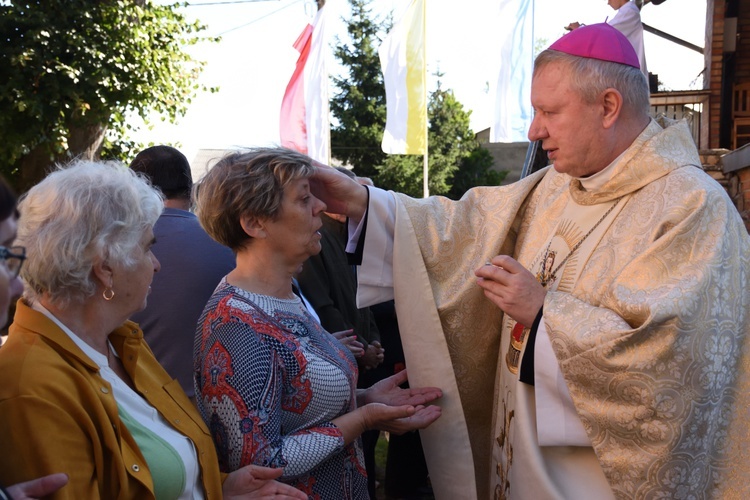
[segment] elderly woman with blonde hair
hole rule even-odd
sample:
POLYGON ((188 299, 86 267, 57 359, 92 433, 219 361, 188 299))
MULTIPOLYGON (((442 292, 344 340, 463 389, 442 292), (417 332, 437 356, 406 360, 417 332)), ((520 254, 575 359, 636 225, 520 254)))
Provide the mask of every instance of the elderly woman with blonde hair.
POLYGON ((407 380, 405 371, 365 390, 356 388, 357 364, 351 352, 316 322, 292 288, 292 279, 304 262, 320 250, 321 214, 327 207, 310 192, 311 159, 305 155, 279 148, 261 148, 229 154, 210 169, 198 187, 197 216, 209 235, 236 252, 236 268, 222 280, 208 303, 199 322, 195 345, 196 393, 199 409, 214 436, 222 470, 229 472, 250 464, 285 468, 280 480, 293 485, 314 499, 368 499, 367 479, 359 436, 366 430, 377 429, 399 433, 425 427, 440 416, 440 407, 423 405, 443 395, 438 388, 404 389, 397 387, 407 380))
POLYGON ((145 344, 141 330, 127 318, 145 306, 150 284, 160 265, 151 252, 154 225, 163 207, 161 197, 145 180, 122 165, 79 162, 54 172, 25 195, 19 206, 21 215, 16 244, 27 249, 22 275, 27 285, 23 299, 19 301, 7 342, 0 351, 0 374, 5 382, 0 388, 0 484, 12 484, 52 473, 66 473, 70 482, 55 493, 54 498, 192 499, 197 498, 306 498, 290 487, 272 480, 282 472, 263 468, 246 468, 229 475, 221 474, 209 432, 177 381, 170 378, 145 344))

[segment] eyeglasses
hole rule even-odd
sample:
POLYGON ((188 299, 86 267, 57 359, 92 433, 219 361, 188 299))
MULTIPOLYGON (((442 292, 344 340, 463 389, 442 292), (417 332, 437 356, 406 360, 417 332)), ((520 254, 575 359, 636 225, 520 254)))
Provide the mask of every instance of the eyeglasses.
POLYGON ((24 261, 26 258, 26 247, 18 246, 8 248, 0 245, 0 258, 4 263, 5 266, 10 273, 12 278, 16 278, 18 276, 24 261))

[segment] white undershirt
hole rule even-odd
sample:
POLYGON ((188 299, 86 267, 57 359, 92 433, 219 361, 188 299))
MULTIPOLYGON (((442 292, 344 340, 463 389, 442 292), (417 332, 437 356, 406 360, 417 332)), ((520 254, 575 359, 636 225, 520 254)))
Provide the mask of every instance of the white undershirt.
MULTIPOLYGON (((540 446, 592 446, 578 415, 552 346, 543 316, 536 334, 536 341, 534 349, 534 378, 537 431, 540 446)), ((624 154, 624 151, 604 169, 586 178, 576 178, 587 191, 597 190, 610 180, 615 166, 624 154)))

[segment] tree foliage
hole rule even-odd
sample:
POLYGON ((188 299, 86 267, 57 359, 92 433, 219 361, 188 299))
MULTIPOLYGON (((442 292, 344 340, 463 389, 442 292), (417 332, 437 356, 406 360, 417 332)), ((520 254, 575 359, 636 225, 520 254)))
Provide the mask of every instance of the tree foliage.
MULTIPOLYGON (((470 111, 466 111, 451 90, 443 90, 438 81, 438 88, 430 94, 428 105, 429 128, 428 133, 428 186, 430 194, 447 195, 451 190, 455 176, 464 158, 479 146, 470 125, 470 111)), ((378 169, 378 180, 381 186, 414 196, 423 196, 423 156, 389 155, 378 169)))
MULTIPOLYGON (((344 76, 332 79, 337 92, 331 103, 331 111, 337 122, 331 131, 332 153, 335 158, 352 166, 357 175, 371 177, 377 186, 415 196, 423 196, 423 157, 412 155, 388 155, 382 152, 381 146, 386 116, 385 88, 377 51, 382 36, 390 27, 390 21, 379 23, 370 19, 369 0, 349 0, 351 15, 347 27, 350 39, 347 44, 338 40, 335 56, 344 68, 344 76)), ((459 197, 469 187, 481 183, 500 184, 502 175, 491 170, 492 158, 487 151, 477 152, 480 147, 470 126, 470 111, 466 111, 451 90, 443 90, 438 80, 437 89, 431 93, 428 104, 428 185, 430 193, 459 197)))
POLYGON ((338 39, 334 54, 343 67, 346 74, 340 77, 334 77, 333 81, 336 92, 330 103, 331 112, 338 123, 331 129, 331 150, 334 157, 353 166, 356 174, 377 179, 377 166, 384 162, 386 155, 382 150, 381 143, 386 117, 385 89, 377 50, 386 27, 371 18, 370 0, 349 0, 351 16, 347 23, 348 42, 338 39))
POLYGON ((0 5, 0 32, 3 42, 0 48, 0 66, 5 76, 0 82, 0 166, 3 174, 23 189, 38 181, 52 162, 72 157, 97 158, 106 136, 116 149, 126 130, 125 119, 127 114, 136 113, 147 121, 152 112, 171 122, 183 115, 198 89, 197 78, 205 63, 194 61, 184 48, 206 39, 199 34, 205 28, 197 22, 188 22, 178 10, 184 4, 156 5, 149 0, 28 0, 21 2, 13 0, 0 5))
POLYGON ((455 171, 451 187, 446 196, 455 200, 460 199, 466 191, 475 186, 493 186, 498 185, 504 180, 509 171, 499 171, 492 169, 494 162, 491 153, 485 148, 480 146, 475 148, 466 156, 461 159, 459 168, 455 171))

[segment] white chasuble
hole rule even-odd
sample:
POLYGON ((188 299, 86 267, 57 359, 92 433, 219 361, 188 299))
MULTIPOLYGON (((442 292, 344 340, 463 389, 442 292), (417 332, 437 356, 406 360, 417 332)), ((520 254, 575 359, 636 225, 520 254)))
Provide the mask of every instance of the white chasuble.
MULTIPOLYGON (((545 498, 592 497, 586 493, 609 488, 614 498, 750 498, 750 239, 739 215, 723 188, 704 172, 687 126, 681 123, 663 128, 653 121, 616 162, 609 178, 594 189, 584 189, 580 181, 549 168, 508 186, 472 188, 459 202, 437 197, 420 200, 394 194, 393 254, 377 254, 370 260, 392 263, 392 287, 411 385, 442 387, 442 417, 421 433, 436 499, 545 498), (536 414, 534 387, 521 383, 505 362, 513 327, 477 284, 474 271, 498 254, 510 255, 551 285, 544 301, 543 325, 564 383, 591 446, 542 446, 537 440, 537 423, 546 417, 536 414), (561 267, 557 267, 576 240, 619 198, 618 204, 561 267), (525 493, 530 483, 539 494, 525 493)), ((391 286, 380 271, 369 277, 364 264, 359 274, 362 287, 391 286)), ((368 237, 387 223, 369 215, 363 260, 368 261, 368 237)), ((571 439, 562 432, 551 432, 542 439, 571 439)))

